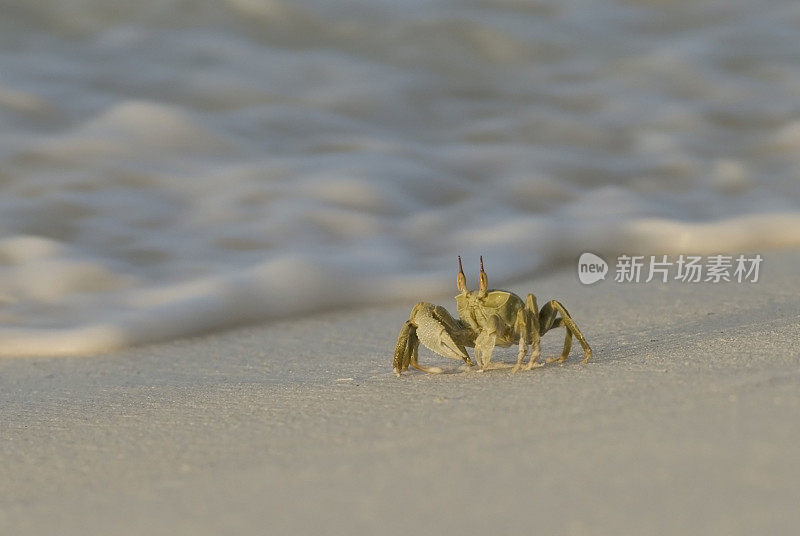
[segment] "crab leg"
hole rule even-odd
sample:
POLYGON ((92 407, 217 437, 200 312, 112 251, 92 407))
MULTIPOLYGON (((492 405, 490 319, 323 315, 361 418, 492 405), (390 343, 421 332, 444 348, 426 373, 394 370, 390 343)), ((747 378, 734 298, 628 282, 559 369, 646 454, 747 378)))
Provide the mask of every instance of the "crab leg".
POLYGON ((525 310, 523 308, 517 312, 517 318, 515 324, 515 332, 519 333, 519 350, 516 363, 511 371, 512 375, 518 371, 527 353, 528 349, 529 324, 525 310))
POLYGON ((559 301, 553 300, 544 305, 539 315, 540 330, 540 336, 551 329, 564 325, 567 331, 564 348, 561 356, 556 360, 561 363, 567 359, 571 346, 571 341, 573 334, 583 348, 585 355, 583 362, 584 364, 590 359, 592 351, 581 332, 563 305, 559 301), (557 313, 561 315, 561 318, 556 318, 557 313))
POLYGON ((410 321, 406 321, 399 333, 394 355, 393 368, 395 374, 399 376, 401 372, 407 370, 413 353, 418 346, 419 342, 416 336, 416 326, 410 321))
POLYGON ((537 361, 540 355, 540 340, 541 334, 540 327, 539 314, 537 302, 535 295, 528 293, 526 300, 525 310, 527 323, 527 332, 528 340, 532 346, 531 357, 525 370, 529 370, 543 365, 537 361))
POLYGON ((487 370, 490 363, 493 350, 496 344, 498 332, 502 324, 501 319, 494 314, 487 319, 487 324, 485 328, 478 336, 475 341, 475 356, 481 371, 487 370))

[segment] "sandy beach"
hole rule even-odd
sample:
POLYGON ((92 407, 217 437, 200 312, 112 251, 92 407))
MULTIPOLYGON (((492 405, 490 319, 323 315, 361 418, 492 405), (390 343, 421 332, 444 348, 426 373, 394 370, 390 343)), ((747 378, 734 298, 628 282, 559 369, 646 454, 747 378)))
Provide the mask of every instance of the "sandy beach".
MULTIPOLYGON (((800 527, 800 336, 800 182, 800 1, 747 1, 441 0, 147 0, 143 2, 0 0, 0 458, 0 536, 186 535, 257 534, 282 535, 795 535, 800 527), (511 375, 508 367, 477 373, 423 349, 420 362, 445 369, 441 375, 392 374, 392 358, 399 331, 419 300, 455 308, 457 254, 473 289, 482 255, 491 286, 564 302, 595 351, 587 365, 576 343, 569 361, 511 375), (611 259, 620 255, 763 255, 758 283, 616 283, 613 276, 588 287, 579 282, 575 262, 583 252, 611 259)), ((543 339, 543 358, 559 356, 564 338, 561 329, 543 339)), ((494 364, 515 361, 514 347, 494 352, 494 364)))
MULTIPOLYGON (((799 525, 800 471, 798 413, 800 406, 798 251, 765 253, 759 283, 623 284, 608 280, 589 287, 580 284, 574 272, 565 270, 510 286, 512 290, 562 299, 596 351, 591 363, 582 365, 576 348, 568 362, 510 376, 507 370, 461 372, 456 362, 422 351, 421 362, 445 367, 444 375, 427 375, 413 371, 398 380, 390 368, 395 335, 413 304, 322 313, 302 319, 246 327, 212 335, 91 356, 0 360, 0 531, 4 534, 485 534, 489 533, 582 534, 793 534, 799 525)), ((542 339, 544 357, 560 353, 561 330, 542 339)), ((516 353, 511 349, 495 353, 496 361, 512 362, 516 353)), ((452 299, 421 295, 453 310, 452 299)))

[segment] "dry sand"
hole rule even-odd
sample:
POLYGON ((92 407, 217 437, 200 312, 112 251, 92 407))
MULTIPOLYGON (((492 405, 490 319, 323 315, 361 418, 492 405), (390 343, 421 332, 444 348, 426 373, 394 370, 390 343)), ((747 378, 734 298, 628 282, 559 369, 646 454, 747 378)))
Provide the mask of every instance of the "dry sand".
MULTIPOLYGON (((413 372, 397 380, 390 371, 395 335, 413 304, 332 313, 93 357, 3 359, 0 369, 0 534, 349 534, 795 534, 800 527, 800 352, 798 348, 800 318, 799 251, 766 254, 758 284, 618 284, 608 281, 584 288, 572 272, 560 272, 511 287, 518 292, 535 291, 541 300, 556 296, 568 306, 596 351, 593 361, 582 366, 578 347, 568 362, 510 376, 506 370, 432 375, 413 372)), ((557 355, 562 339, 561 332, 544 337, 544 356, 557 355)), ((421 360, 457 372, 458 364, 424 351, 421 360)), ((498 360, 513 361, 514 348, 495 353, 498 360)), ((435 299, 453 310, 452 299, 435 299)))

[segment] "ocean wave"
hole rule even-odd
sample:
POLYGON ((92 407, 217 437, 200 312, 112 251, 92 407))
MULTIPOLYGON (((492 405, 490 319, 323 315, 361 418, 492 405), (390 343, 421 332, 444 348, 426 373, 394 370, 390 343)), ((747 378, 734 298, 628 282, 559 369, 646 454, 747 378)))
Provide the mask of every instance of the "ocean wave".
POLYGON ((0 31, 0 356, 85 354, 328 309, 436 298, 452 293, 454 260, 459 253, 469 263, 484 255, 494 285, 510 284, 575 260, 583 250, 605 255, 741 253, 800 246, 800 106, 797 102, 800 43, 795 38, 800 12, 791 0, 773 2, 772 10, 730 1, 629 3, 476 1, 340 2, 252 0, 123 3, 88 0, 23 2, 4 0, 0 31))

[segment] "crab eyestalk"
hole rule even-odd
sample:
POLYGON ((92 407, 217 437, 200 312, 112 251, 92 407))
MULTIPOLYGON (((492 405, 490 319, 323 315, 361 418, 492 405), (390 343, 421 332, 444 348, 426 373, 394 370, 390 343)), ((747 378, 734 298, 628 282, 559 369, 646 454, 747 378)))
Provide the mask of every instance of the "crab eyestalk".
POLYGON ((467 292, 466 279, 465 275, 463 272, 462 262, 460 256, 458 256, 459 268, 459 272, 457 276, 457 286, 459 291, 463 294, 467 292))
POLYGON ((486 294, 488 289, 488 277, 484 269, 483 260, 481 255, 480 260, 479 287, 479 296, 483 298, 486 294))

